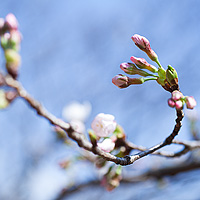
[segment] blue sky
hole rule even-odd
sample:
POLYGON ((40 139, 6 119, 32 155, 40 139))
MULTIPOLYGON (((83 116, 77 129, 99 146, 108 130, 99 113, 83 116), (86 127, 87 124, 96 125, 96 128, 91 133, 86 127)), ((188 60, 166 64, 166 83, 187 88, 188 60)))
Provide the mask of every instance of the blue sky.
MULTIPOLYGON (((0 11, 1 17, 5 17, 7 13, 11 12, 15 14, 19 21, 23 39, 21 47, 22 63, 19 79, 27 90, 53 113, 57 116, 61 117, 63 107, 74 100, 81 101, 90 101, 93 109, 91 115, 86 123, 88 129, 94 116, 101 112, 112 114, 116 117, 117 122, 123 126, 129 139, 138 144, 149 146, 159 142, 170 133, 174 125, 175 111, 167 106, 167 99, 171 96, 154 82, 148 82, 140 86, 132 86, 123 90, 116 88, 111 81, 112 77, 122 72, 119 67, 121 62, 128 62, 131 56, 143 57, 152 64, 148 57, 135 46, 131 40, 131 36, 136 33, 140 34, 148 38, 152 47, 158 55, 161 63, 165 69, 169 63, 178 71, 181 90, 184 94, 194 96, 198 102, 200 98, 199 85, 198 80, 200 75, 199 64, 199 34, 200 30, 199 13, 199 2, 194 0, 188 1, 173 1, 143 0, 137 1, 103 0, 99 1, 85 0, 67 1, 63 0, 59 1, 42 0, 28 1, 22 0, 16 1, 8 0, 1 3, 0 11)), ((7 110, 0 112, 0 163, 0 184, 7 182, 1 190, 0 197, 16 185, 25 170, 27 178, 30 171, 29 163, 32 159, 31 155, 44 154, 41 164, 50 159, 55 164, 57 159, 64 156, 66 149, 61 145, 57 151, 50 145, 55 143, 51 127, 47 122, 36 115, 22 100, 18 99, 7 110)), ((187 122, 185 122, 179 138, 184 140, 189 138, 187 122)), ((4 60, 0 58, 1 70, 4 70, 4 60)), ((18 193, 23 193, 23 189, 19 189, 18 193)), ((27 185, 27 179, 22 184, 27 185)))

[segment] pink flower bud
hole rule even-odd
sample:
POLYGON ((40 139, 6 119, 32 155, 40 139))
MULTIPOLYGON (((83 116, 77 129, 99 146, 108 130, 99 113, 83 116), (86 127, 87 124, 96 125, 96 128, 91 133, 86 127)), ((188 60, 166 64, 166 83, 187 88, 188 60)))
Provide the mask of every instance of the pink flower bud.
POLYGON ((142 69, 146 69, 154 73, 157 72, 157 68, 150 64, 143 58, 138 58, 133 56, 130 58, 133 63, 135 63, 138 67, 142 69))
POLYGON ((12 30, 17 30, 18 28, 18 22, 15 16, 11 13, 10 13, 6 16, 5 21, 5 27, 6 25, 7 29, 12 30))
POLYGON ((125 73, 129 74, 134 75, 134 73, 132 73, 133 69, 133 65, 132 67, 129 63, 122 63, 120 66, 120 67, 125 73))
POLYGON ((120 74, 116 75, 116 76, 112 78, 112 83, 118 87, 121 88, 125 88, 129 86, 130 85, 129 82, 129 78, 127 76, 120 74))
POLYGON ((141 50, 145 51, 147 51, 145 50, 150 48, 150 42, 144 37, 137 34, 136 34, 131 37, 131 38, 137 47, 138 46, 141 50))
POLYGON ((114 116, 109 114, 108 114, 101 113, 97 115, 93 121, 91 125, 91 127, 96 135, 100 137, 106 137, 112 133, 113 133, 116 128, 117 124, 114 120, 114 116))
POLYGON ((177 110, 179 110, 183 108, 183 102, 180 100, 179 100, 175 102, 175 106, 177 110))
POLYGON ((1 45, 5 51, 6 48, 7 49, 12 49, 16 51, 18 51, 20 46, 21 38, 22 37, 19 31, 15 30, 13 32, 12 30, 9 34, 8 32, 2 35, 1 40, 1 45))
POLYGON ((168 105, 173 108, 175 107, 175 103, 172 99, 168 99, 168 105))
POLYGON ((183 96, 183 95, 180 91, 176 90, 172 92, 171 96, 172 100, 176 101, 180 100, 183 96))
POLYGON ((156 53, 152 50, 150 46, 150 42, 144 37, 137 34, 136 34, 131 37, 131 38, 135 44, 137 46, 148 55, 151 60, 156 61, 157 61, 158 57, 156 53))
POLYGON ((102 149, 102 150, 106 152, 110 152, 114 149, 115 145, 115 144, 110 138, 106 138, 103 142, 99 143, 97 143, 98 147, 102 149))
POLYGON ((5 93, 7 101, 10 103, 14 100, 15 100, 18 95, 17 91, 8 91, 5 93))
POLYGON ((195 98, 191 96, 187 96, 186 99, 186 105, 188 109, 193 109, 196 105, 197 104, 195 99, 193 99, 195 98))
POLYGON ((122 63, 120 66, 120 67, 124 72, 128 74, 133 75, 137 74, 145 77, 150 75, 152 74, 147 73, 147 72, 137 68, 133 63, 122 63))

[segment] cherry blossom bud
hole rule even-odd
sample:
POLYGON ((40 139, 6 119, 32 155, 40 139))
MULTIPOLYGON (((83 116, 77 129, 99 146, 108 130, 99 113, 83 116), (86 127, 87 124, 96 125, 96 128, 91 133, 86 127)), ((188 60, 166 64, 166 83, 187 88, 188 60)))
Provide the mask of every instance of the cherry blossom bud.
POLYGON ((172 92, 171 96, 172 100, 176 101, 181 99, 182 97, 183 99, 183 94, 181 92, 177 90, 176 90, 172 92))
POLYGON ((101 142, 97 143, 97 144, 99 148, 106 152, 112 152, 110 151, 114 150, 115 144, 110 138, 106 138, 103 142, 99 143, 101 142))
POLYGON ((168 69, 166 71, 166 78, 169 83, 171 86, 176 85, 178 85, 178 77, 177 73, 175 69, 169 65, 168 64, 168 69))
POLYGON ((129 80, 130 79, 126 76, 121 74, 120 74, 116 75, 116 76, 112 78, 112 83, 118 87, 121 88, 125 88, 129 86, 130 85, 129 80))
POLYGON ((17 91, 8 91, 5 93, 6 97, 6 98, 10 104, 15 98, 16 100, 16 98, 18 95, 17 91))
POLYGON ((116 139, 112 138, 113 136, 111 136, 111 138, 114 142, 115 141, 118 139, 125 139, 126 137, 125 133, 122 127, 123 126, 118 125, 117 126, 114 132, 115 135, 114 136, 116 136, 116 139))
POLYGON ((136 34, 131 37, 131 38, 135 44, 137 46, 148 55, 151 60, 156 61, 158 60, 158 57, 156 53, 152 50, 150 46, 150 42, 144 37, 137 34, 136 34))
POLYGON ((13 50, 18 51, 20 46, 21 38, 22 37, 19 31, 15 30, 10 33, 5 33, 1 38, 1 45, 4 50, 7 49, 15 49, 13 50))
POLYGON ((113 115, 101 113, 97 115, 93 121, 91 125, 92 128, 95 134, 100 137, 106 137, 112 133, 113 133, 116 128, 117 124, 114 120, 115 119, 113 115))
POLYGON ((14 78, 16 78, 18 74, 19 64, 20 66, 21 59, 20 55, 14 50, 10 49, 8 49, 6 50, 5 51, 6 67, 9 74, 14 78))
POLYGON ((181 110, 183 107, 183 102, 180 100, 179 100, 175 102, 175 106, 177 110, 181 110))
POLYGON ((89 130, 88 134, 89 133, 90 140, 93 146, 97 146, 97 139, 98 141, 97 135, 94 135, 96 134, 92 131, 94 130, 89 130))
POLYGON ((15 16, 11 13, 10 13, 6 16, 5 21, 5 25, 8 30, 17 30, 18 28, 18 22, 15 16))
POLYGON ((133 56, 130 58, 132 62, 136 64, 137 66, 138 67, 142 69, 146 69, 154 73, 158 71, 157 68, 147 62, 145 59, 141 58, 137 58, 133 56))
POLYGON ((1 38, 1 45, 4 50, 10 47, 9 44, 9 40, 11 36, 10 37, 10 33, 5 33, 1 38))
POLYGON ((121 166, 119 166, 115 169, 110 168, 106 174, 104 176, 101 182, 101 186, 102 184, 106 189, 107 191, 111 191, 117 187, 118 187, 122 178, 121 173, 122 173, 122 169, 121 166))
POLYGON ((9 104, 8 100, 6 99, 6 95, 4 91, 2 90, 0 90, 0 109, 5 109, 9 104))
POLYGON ((168 99, 168 105, 173 108, 175 107, 175 101, 171 100, 173 99, 168 99))
POLYGON ((196 105, 197 104, 195 99, 193 99, 195 98, 191 96, 187 96, 186 99, 186 105, 188 109, 193 109, 196 105))
POLYGON ((150 48, 150 42, 144 37, 137 34, 136 34, 131 37, 131 38, 137 47, 138 46, 141 50, 145 51, 145 50, 150 48))
POLYGON ((144 77, 153 75, 151 74, 150 74, 144 71, 137 68, 134 64, 130 63, 122 63, 120 66, 120 67, 124 72, 128 74, 133 75, 137 74, 142 76, 144 77))

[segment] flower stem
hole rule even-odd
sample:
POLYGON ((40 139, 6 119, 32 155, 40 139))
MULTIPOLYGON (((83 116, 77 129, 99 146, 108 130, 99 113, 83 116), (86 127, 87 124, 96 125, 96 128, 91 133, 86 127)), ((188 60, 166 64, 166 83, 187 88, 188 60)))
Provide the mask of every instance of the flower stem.
POLYGON ((144 80, 145 82, 151 80, 156 80, 158 78, 156 77, 153 77, 149 78, 144 78, 144 80))
POLYGON ((161 65, 157 57, 157 60, 155 62, 158 64, 159 68, 165 69, 161 66, 161 65))

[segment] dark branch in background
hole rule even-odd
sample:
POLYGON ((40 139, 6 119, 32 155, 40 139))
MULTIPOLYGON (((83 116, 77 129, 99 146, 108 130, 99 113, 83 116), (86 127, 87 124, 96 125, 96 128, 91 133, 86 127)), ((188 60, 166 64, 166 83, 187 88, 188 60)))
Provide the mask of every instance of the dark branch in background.
MULTIPOLYGON (((200 162, 194 162, 196 161, 188 162, 186 159, 186 161, 179 163, 173 166, 167 167, 162 167, 158 168, 155 170, 151 169, 148 171, 140 175, 128 177, 123 177, 123 180, 122 178, 121 183, 128 184, 132 183, 131 184, 140 182, 145 181, 150 178, 160 179, 166 176, 173 176, 179 173, 186 172, 192 170, 199 169, 200 167, 200 162)), ((87 187, 95 186, 100 184, 100 181, 96 180, 94 180, 92 181, 74 186, 63 189, 60 193, 55 200, 61 200, 66 197, 66 196, 75 193, 73 192, 77 192, 87 187)))
POLYGON ((52 114, 47 111, 39 102, 29 95, 19 82, 8 75, 4 76, 0 72, 0 82, 16 90, 19 96, 25 100, 38 114, 38 115, 42 116, 48 120, 52 124, 58 126, 64 130, 68 135, 72 139, 77 142, 79 146, 95 154, 100 156, 106 160, 111 161, 117 164, 124 165, 129 165, 141 158, 150 154, 153 154, 168 157, 175 157, 180 156, 188 152, 189 150, 200 147, 199 143, 195 143, 186 142, 188 143, 180 142, 173 142, 184 146, 183 150, 176 153, 160 152, 155 152, 163 147, 168 145, 172 143, 174 138, 178 133, 181 127, 181 121, 184 116, 182 110, 177 110, 177 117, 175 126, 173 131, 164 141, 159 144, 154 146, 149 149, 143 147, 139 147, 135 145, 128 142, 124 143, 125 147, 129 148, 129 153, 133 148, 138 150, 142 151, 134 155, 122 157, 117 157, 109 153, 105 152, 98 147, 94 147, 85 137, 84 134, 76 132, 70 124, 65 122, 62 120, 57 118, 52 114))

